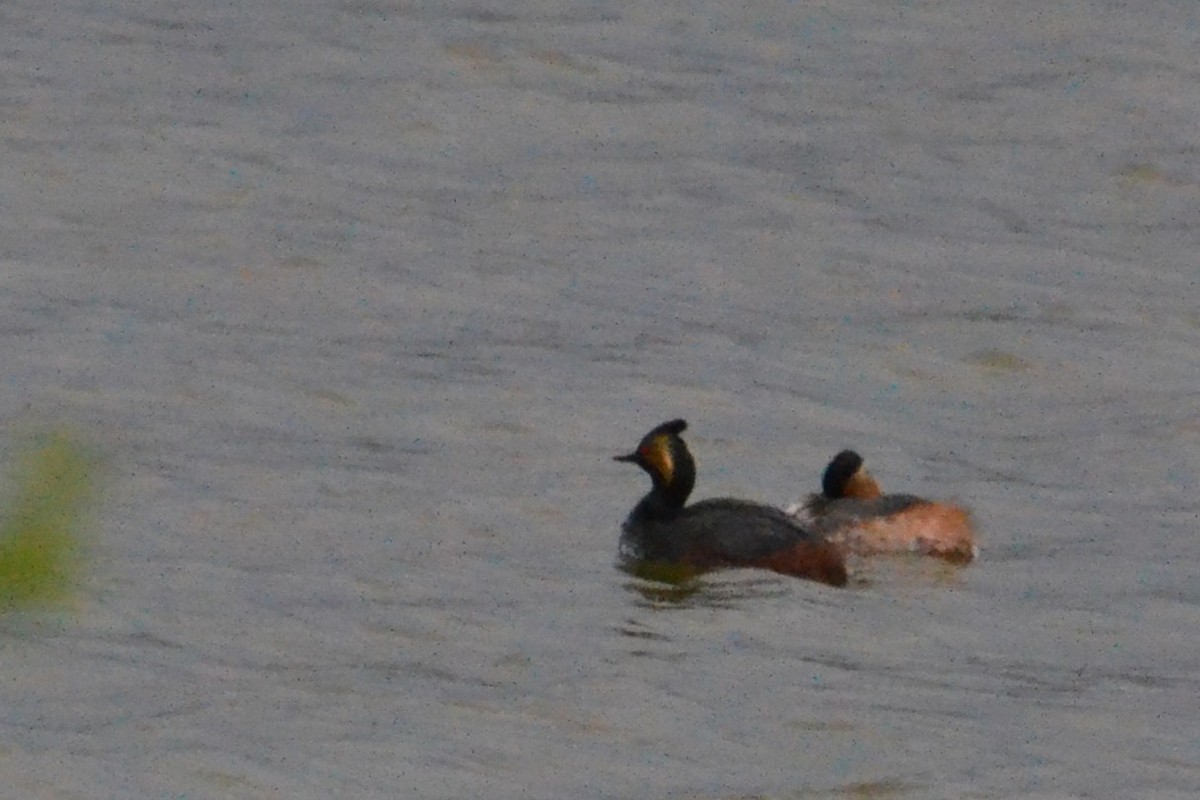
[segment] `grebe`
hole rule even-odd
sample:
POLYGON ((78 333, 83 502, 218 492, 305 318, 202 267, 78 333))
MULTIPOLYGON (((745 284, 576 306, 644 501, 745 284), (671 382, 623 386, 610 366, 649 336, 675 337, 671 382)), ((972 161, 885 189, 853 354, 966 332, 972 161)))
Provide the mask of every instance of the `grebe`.
POLYGON ((825 538, 802 527, 782 510, 748 501, 724 498, 706 500, 684 507, 695 483, 695 462, 680 435, 688 426, 683 419, 663 423, 648 433, 634 452, 613 459, 638 465, 649 474, 654 485, 629 514, 622 527, 621 552, 626 559, 636 562, 679 564, 699 570, 726 567, 757 567, 842 587, 848 581, 842 552, 825 538))
POLYGON ((836 543, 848 553, 863 556, 890 553, 916 553, 935 556, 957 563, 968 563, 978 554, 969 512, 958 506, 930 501, 910 494, 883 494, 878 484, 864 467, 862 457, 854 451, 846 450, 837 454, 828 465, 822 478, 822 492, 789 507, 787 511, 797 522, 836 543))

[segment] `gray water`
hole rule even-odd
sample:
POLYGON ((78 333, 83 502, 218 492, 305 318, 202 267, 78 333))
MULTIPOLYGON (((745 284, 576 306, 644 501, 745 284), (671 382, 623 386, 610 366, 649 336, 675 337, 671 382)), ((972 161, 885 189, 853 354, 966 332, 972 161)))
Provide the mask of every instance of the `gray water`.
POLYGON ((1189 2, 756 3, 477 2, 17 3, 0 6, 0 438, 6 464, 25 430, 69 424, 103 454, 109 469, 84 584, 68 608, 0 618, 0 796, 18 798, 1194 798, 1200 791, 1200 503, 1200 264, 1200 8, 1189 2), (689 593, 641 582, 614 567, 619 522, 648 485, 641 472, 610 461, 663 419, 686 416, 699 467, 697 496, 736 495, 782 505, 813 489, 830 454, 855 446, 887 488, 958 500, 975 511, 983 557, 965 569, 901 562, 866 565, 845 590, 752 571, 711 574, 689 593))

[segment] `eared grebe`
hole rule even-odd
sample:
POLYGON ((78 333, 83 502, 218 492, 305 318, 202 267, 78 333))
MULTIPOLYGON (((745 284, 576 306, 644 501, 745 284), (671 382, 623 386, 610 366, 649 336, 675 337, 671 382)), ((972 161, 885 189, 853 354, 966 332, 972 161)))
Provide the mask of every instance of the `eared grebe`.
POLYGON ((845 585, 847 578, 843 555, 832 543, 800 526, 782 510, 748 501, 724 498, 706 500, 684 507, 695 483, 695 463, 680 434, 688 426, 684 420, 672 420, 656 427, 644 437, 635 451, 614 460, 636 464, 650 474, 654 487, 633 509, 623 524, 621 551, 625 558, 639 562, 679 564, 698 570, 722 567, 756 567, 839 586, 845 585))
POLYGON ((788 513, 801 524, 834 541, 848 553, 862 556, 889 553, 918 553, 940 557, 952 562, 967 563, 977 554, 969 512, 957 506, 929 501, 909 494, 883 494, 879 486, 863 465, 862 456, 847 449, 837 454, 826 468, 822 481, 822 492, 788 508, 788 513))

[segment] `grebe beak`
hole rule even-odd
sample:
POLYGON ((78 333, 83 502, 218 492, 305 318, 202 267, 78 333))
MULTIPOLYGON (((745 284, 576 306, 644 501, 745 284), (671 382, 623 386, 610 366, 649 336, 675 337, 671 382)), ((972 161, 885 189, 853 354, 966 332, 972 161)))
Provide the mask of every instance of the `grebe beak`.
POLYGON ((639 455, 635 450, 634 452, 624 455, 613 456, 614 461, 630 463, 639 463, 639 455))

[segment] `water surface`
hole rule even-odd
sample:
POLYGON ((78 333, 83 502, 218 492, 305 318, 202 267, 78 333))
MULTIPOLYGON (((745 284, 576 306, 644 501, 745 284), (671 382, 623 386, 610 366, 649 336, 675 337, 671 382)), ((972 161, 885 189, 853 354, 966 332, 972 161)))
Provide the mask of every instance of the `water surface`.
POLYGON ((1198 522, 1200 178, 1194 132, 1200 128, 1200 12, 1187 3, 798 3, 745 7, 699 0, 641 8, 606 2, 367 2, 321 4, 9 3, 0 12, 0 326, 5 456, 19 448, 21 431, 66 423, 86 432, 111 467, 84 585, 68 607, 0 618, 0 770, 13 797, 984 798, 1191 798, 1200 790, 1198 522), (738 495, 782 505, 811 490, 832 453, 854 446, 887 488, 956 499, 975 509, 984 556, 966 570, 890 561, 867 567, 845 591, 752 571, 709 576, 690 594, 644 584, 614 568, 618 523, 646 487, 641 473, 608 460, 671 417, 687 417, 699 468, 697 496, 738 495))

